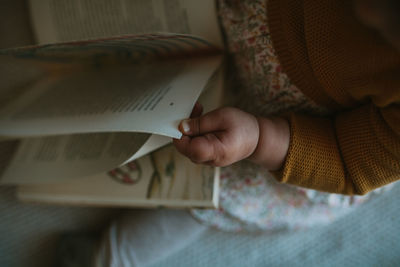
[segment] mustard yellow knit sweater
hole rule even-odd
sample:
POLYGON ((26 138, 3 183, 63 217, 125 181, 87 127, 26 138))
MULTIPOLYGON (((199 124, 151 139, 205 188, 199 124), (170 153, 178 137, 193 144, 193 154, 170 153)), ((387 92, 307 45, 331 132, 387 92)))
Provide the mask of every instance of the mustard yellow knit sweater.
POLYGON ((307 95, 319 104, 332 108, 335 112, 334 116, 327 118, 308 117, 295 114, 290 115, 291 138, 289 150, 284 167, 277 176, 280 181, 328 192, 348 194, 363 194, 373 189, 400 179, 400 53, 384 40, 378 32, 368 28, 358 21, 354 14, 351 1, 326 0, 320 1, 280 0, 269 0, 267 10, 272 40, 283 68, 294 83, 307 95))

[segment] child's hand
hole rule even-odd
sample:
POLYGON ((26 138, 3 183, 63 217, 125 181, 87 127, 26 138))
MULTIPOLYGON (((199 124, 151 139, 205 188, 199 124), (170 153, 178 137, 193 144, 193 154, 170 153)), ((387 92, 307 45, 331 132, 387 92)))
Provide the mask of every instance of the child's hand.
POLYGON ((201 111, 201 106, 196 105, 193 111, 190 119, 182 121, 179 126, 179 130, 183 133, 183 137, 179 140, 175 139, 174 144, 179 151, 196 163, 203 163, 215 166, 226 166, 245 158, 249 157, 253 153, 257 146, 259 134, 258 120, 255 117, 236 108, 223 108, 212 111, 200 117, 201 111))
POLYGON ((179 140, 175 139, 174 144, 179 151, 196 163, 202 163, 217 166, 224 166, 229 165, 243 159, 248 158, 252 161, 262 165, 270 170, 277 170, 281 168, 286 156, 289 145, 290 133, 289 126, 287 121, 279 118, 275 119, 257 118, 250 114, 235 108, 224 108, 218 109, 201 116, 202 108, 197 103, 191 115, 191 119, 182 121, 179 126, 180 131, 185 135, 179 140))

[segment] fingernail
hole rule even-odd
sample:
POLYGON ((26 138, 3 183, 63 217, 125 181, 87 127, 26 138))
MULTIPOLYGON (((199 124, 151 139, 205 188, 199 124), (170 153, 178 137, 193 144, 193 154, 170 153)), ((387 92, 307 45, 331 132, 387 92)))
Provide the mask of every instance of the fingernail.
POLYGON ((185 133, 189 133, 190 131, 190 126, 189 121, 190 121, 189 119, 185 119, 184 121, 183 119, 181 123, 182 127, 182 128, 185 133))

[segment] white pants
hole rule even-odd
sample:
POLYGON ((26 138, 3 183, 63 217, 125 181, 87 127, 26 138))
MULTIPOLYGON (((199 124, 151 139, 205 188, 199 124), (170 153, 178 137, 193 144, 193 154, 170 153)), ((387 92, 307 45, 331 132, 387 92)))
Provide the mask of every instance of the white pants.
POLYGON ((96 266, 125 267, 149 265, 165 258, 175 252, 181 249, 196 239, 207 227, 200 224, 190 215, 188 211, 180 210, 162 210, 133 210, 126 213, 122 216, 114 221, 106 232, 103 238, 96 256, 96 266))

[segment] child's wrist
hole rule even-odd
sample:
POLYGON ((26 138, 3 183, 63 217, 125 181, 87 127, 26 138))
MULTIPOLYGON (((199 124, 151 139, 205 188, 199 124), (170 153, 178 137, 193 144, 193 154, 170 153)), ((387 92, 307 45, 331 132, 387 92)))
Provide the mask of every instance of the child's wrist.
POLYGON ((253 162, 261 165, 272 171, 281 169, 285 161, 289 146, 290 138, 290 131, 289 124, 286 119, 280 118, 272 118, 256 117, 259 125, 259 136, 256 148, 252 154, 248 159, 253 162))

